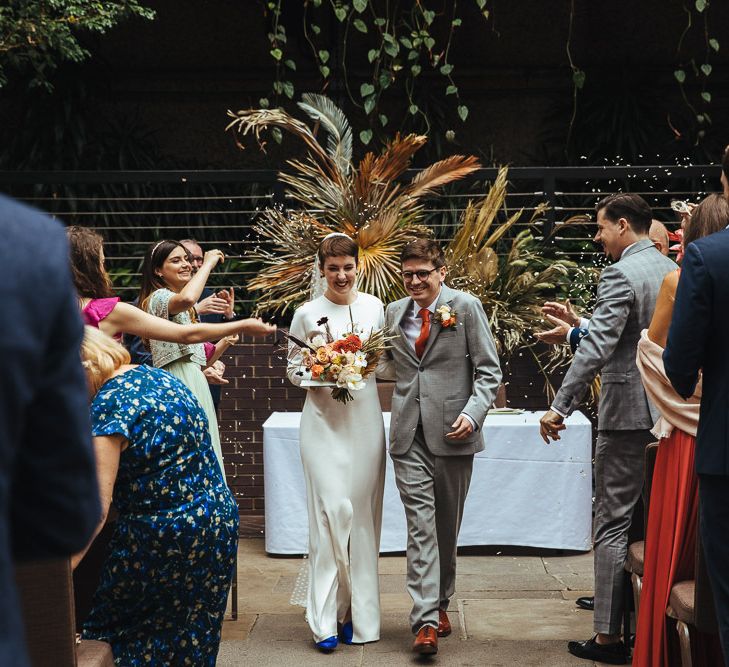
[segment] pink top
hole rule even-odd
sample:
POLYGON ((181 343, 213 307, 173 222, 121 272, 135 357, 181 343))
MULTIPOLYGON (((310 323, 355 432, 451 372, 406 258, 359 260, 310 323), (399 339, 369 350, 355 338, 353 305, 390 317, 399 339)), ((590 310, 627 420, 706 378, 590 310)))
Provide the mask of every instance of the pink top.
MULTIPOLYGON (((99 322, 107 317, 113 310, 120 300, 119 296, 107 298, 91 299, 82 310, 82 316, 84 323, 95 328, 99 328, 99 322)), ((119 341, 121 338, 121 334, 114 337, 119 341)))
POLYGON ((206 359, 208 361, 209 361, 215 352, 215 345, 209 342, 205 342, 203 343, 206 359))

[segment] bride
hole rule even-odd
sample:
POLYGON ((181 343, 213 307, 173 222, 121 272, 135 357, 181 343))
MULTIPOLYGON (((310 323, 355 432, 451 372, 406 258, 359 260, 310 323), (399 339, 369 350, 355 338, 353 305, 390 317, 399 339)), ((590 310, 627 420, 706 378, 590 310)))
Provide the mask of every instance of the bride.
MULTIPOLYGON (((324 652, 332 651, 340 640, 346 644, 378 641, 380 634, 380 613, 378 560, 385 464, 385 443, 383 419, 373 375, 364 388, 352 393, 353 400, 345 404, 335 401, 328 387, 309 387, 301 418, 300 446, 306 484, 309 527, 309 585, 306 617, 318 648, 324 652)), ((325 237, 318 250, 312 283, 326 282, 325 292, 317 298, 313 288, 312 299, 295 310, 290 332, 301 339, 325 333, 324 317, 333 337, 355 330, 362 338, 384 326, 383 304, 378 298, 355 290, 359 246, 347 235, 336 233, 325 237)), ((294 385, 301 386, 303 378, 299 349, 290 345, 287 376, 294 385)))

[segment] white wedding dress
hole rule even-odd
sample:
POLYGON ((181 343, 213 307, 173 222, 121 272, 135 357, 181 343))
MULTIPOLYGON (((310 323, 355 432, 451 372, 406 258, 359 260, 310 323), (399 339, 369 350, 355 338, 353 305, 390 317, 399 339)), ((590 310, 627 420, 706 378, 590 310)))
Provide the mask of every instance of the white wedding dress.
MULTIPOLYGON (((309 389, 303 410, 300 429, 300 448, 306 483, 309 526, 309 585, 306 616, 316 642, 337 635, 337 622, 353 621, 354 643, 377 641, 380 636, 380 610, 378 562, 385 466, 385 442, 383 420, 373 373, 362 390, 351 392, 354 399, 345 405, 331 398, 331 387, 309 389)), ((316 322, 326 316, 333 337, 352 330, 352 320, 363 339, 384 325, 383 303, 373 296, 359 292, 352 306, 338 305, 322 296, 301 306, 295 313, 290 332, 302 340, 325 330, 316 322)), ((301 385, 300 355, 291 347, 287 374, 292 384, 301 385)))

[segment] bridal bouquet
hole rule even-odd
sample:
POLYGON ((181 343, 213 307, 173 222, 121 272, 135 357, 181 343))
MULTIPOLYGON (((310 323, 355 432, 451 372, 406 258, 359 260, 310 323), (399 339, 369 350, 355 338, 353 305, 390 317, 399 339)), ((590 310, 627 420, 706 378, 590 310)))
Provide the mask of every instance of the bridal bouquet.
MULTIPOLYGON (((301 357, 301 365, 310 373, 313 383, 309 386, 315 386, 317 382, 324 386, 334 385, 331 394, 334 399, 345 404, 353 399, 351 392, 363 389, 366 384, 366 380, 375 370, 378 361, 386 346, 387 338, 383 330, 371 331, 370 335, 364 342, 358 334, 349 331, 335 340, 329 329, 327 318, 322 318, 316 324, 325 326, 325 333, 319 333, 303 341, 289 333, 284 335, 297 346, 301 357)), ((302 369, 300 375, 305 375, 302 369)))

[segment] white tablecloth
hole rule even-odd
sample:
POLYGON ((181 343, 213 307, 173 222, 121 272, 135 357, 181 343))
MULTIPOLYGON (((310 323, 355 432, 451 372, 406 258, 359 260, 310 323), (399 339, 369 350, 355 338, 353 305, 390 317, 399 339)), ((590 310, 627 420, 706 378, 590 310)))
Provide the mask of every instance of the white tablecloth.
MULTIPOLYGON (((575 412, 566 422, 567 428, 558 442, 546 445, 540 437, 538 422, 543 413, 526 412, 519 414, 490 414, 485 421, 486 449, 475 456, 473 474, 457 545, 515 545, 588 551, 591 547, 591 424, 584 415, 575 412)), ((301 554, 307 551, 308 529, 305 487, 299 449, 299 427, 301 412, 274 412, 264 424, 265 535, 267 552, 277 554, 301 554)), ((391 458, 387 456, 381 547, 381 552, 405 551, 407 538, 405 515, 395 483, 391 458)), ((389 427, 390 413, 384 413, 386 434, 389 427)))

